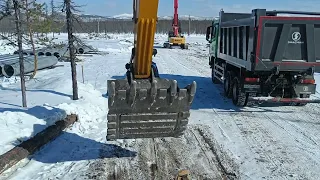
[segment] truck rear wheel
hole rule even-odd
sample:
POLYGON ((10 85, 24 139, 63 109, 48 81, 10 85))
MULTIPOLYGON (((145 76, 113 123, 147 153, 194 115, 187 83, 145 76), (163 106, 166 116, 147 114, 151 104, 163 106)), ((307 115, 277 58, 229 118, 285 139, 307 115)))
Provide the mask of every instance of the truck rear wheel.
POLYGON ((232 82, 232 100, 234 105, 241 107, 246 106, 246 105, 248 101, 247 102, 247 97, 246 93, 242 91, 240 82, 238 77, 234 77, 233 81, 232 82))
POLYGON ((232 85, 233 73, 231 71, 227 71, 226 74, 224 81, 224 93, 226 97, 231 98, 232 96, 232 85))

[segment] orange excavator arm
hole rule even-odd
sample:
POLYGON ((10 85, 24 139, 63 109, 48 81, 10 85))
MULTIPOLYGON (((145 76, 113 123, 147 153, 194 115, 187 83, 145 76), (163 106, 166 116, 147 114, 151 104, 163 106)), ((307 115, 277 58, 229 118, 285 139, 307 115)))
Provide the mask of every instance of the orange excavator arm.
POLYGON ((158 7, 159 0, 134 0, 134 17, 135 25, 134 29, 136 30, 135 35, 135 57, 133 61, 134 67, 134 78, 139 79, 146 78, 150 78, 151 69, 151 65, 153 52, 154 37, 156 30, 158 7))

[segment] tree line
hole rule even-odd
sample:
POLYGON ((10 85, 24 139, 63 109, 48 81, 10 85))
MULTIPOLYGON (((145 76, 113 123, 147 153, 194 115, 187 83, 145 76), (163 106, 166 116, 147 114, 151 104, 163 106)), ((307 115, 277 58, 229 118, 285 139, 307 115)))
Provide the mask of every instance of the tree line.
MULTIPOLYGON (((133 21, 129 20, 124 20, 114 19, 97 21, 97 20, 92 21, 88 22, 87 21, 83 21, 79 18, 74 22, 73 27, 75 33, 99 33, 97 32, 104 33, 133 33, 133 21)), ((53 32, 58 33, 66 33, 67 31, 66 23, 60 20, 57 21, 48 19, 42 19, 42 24, 40 24, 34 28, 34 32, 43 34, 44 33, 49 33, 53 32)), ((185 34, 191 33, 200 34, 205 34, 207 26, 210 26, 211 22, 210 20, 180 20, 181 24, 182 33, 185 34), (190 27, 188 26, 190 22, 190 27)), ((13 23, 13 17, 5 17, 0 23, 0 33, 11 33, 15 31, 15 27, 13 23)), ((159 20, 157 24, 157 33, 166 33, 172 29, 172 20, 159 20)), ((25 32, 27 31, 27 27, 24 23, 22 26, 22 31, 25 32)))
MULTIPOLYGON (((83 32, 91 33, 92 32, 98 32, 98 29, 100 33, 104 32, 109 33, 129 33, 133 32, 133 28, 134 24, 132 21, 128 20, 106 20, 104 21, 82 22, 83 25, 77 24, 75 27, 76 32, 82 33, 83 32)), ((187 20, 180 20, 181 24, 182 33, 186 34, 188 33, 205 34, 207 26, 210 26, 211 22, 210 20, 190 20, 190 22, 187 20), (189 22, 190 24, 190 29, 189 26, 189 22)), ((167 32, 172 30, 172 20, 159 20, 157 24, 157 33, 167 33, 167 32)), ((65 32, 65 29, 62 29, 62 32, 65 32)))

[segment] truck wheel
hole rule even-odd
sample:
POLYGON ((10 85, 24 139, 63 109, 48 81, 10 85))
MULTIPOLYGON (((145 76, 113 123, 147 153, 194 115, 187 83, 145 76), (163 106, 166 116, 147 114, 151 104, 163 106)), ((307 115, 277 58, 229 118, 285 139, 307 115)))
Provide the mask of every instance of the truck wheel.
POLYGON ((246 106, 248 101, 247 102, 247 97, 246 93, 243 92, 240 85, 240 81, 239 81, 238 77, 234 77, 233 81, 232 82, 232 100, 234 105, 241 107, 246 106))
POLYGON ((232 96, 232 85, 233 73, 229 71, 227 71, 226 74, 226 76, 224 80, 224 93, 226 97, 231 98, 232 96))

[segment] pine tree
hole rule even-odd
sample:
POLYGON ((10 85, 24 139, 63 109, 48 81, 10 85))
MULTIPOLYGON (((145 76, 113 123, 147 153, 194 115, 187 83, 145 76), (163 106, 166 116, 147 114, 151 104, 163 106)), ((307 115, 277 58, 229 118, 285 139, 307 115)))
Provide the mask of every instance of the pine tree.
POLYGON ((17 35, 18 46, 19 54, 20 73, 21 84, 22 100, 22 105, 23 107, 27 107, 26 92, 25 82, 24 71, 24 62, 22 48, 22 31, 21 26, 22 28, 21 18, 22 20, 20 10, 21 10, 22 4, 20 0, 13 0, 13 4, 15 13, 15 20, 17 35))
POLYGON ((64 4, 66 12, 67 27, 68 35, 68 41, 70 57, 71 67, 72 78, 73 96, 73 100, 78 100, 78 91, 76 71, 75 52, 74 42, 73 29, 73 14, 71 10, 73 8, 71 4, 71 0, 64 0, 64 4))

